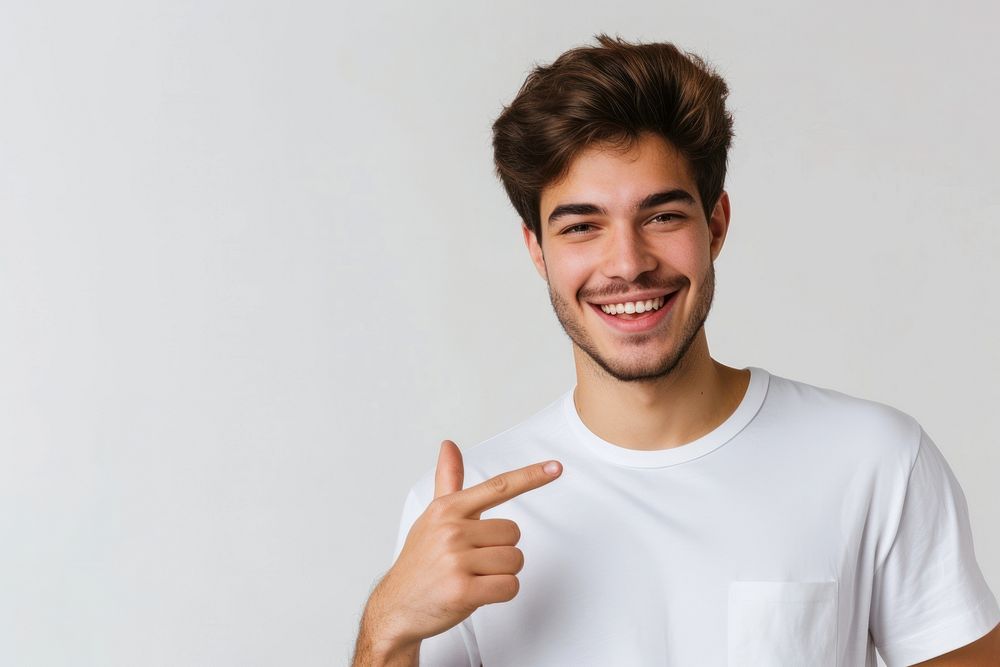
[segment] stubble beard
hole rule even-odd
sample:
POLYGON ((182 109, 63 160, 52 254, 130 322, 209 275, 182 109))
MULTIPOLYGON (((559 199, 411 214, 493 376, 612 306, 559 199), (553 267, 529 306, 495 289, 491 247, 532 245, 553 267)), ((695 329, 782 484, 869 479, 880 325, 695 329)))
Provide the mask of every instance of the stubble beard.
MULTIPOLYGON (((715 284, 714 263, 710 262, 700 282, 701 287, 690 316, 684 323, 679 336, 680 344, 668 351, 662 358, 654 359, 643 358, 633 363, 605 358, 598 352, 597 347, 576 314, 575 304, 569 302, 553 291, 549 284, 549 296, 555 314, 565 332, 575 345, 580 349, 609 376, 621 382, 647 382, 668 376, 683 362, 690 347, 707 319, 713 301, 715 284)), ((635 342, 639 344, 647 342, 649 334, 643 335, 635 334, 635 342)), ((665 317, 675 319, 679 315, 678 304, 674 303, 672 312, 665 317)), ((670 322, 668 331, 676 328, 677 322, 670 322)))

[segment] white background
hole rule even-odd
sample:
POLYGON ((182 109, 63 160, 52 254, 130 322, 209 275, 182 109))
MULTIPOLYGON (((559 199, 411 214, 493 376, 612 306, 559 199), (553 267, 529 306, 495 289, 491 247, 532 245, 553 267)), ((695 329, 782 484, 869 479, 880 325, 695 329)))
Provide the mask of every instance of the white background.
POLYGON ((714 357, 891 404, 917 417, 949 460, 968 498, 979 561, 994 592, 1000 591, 998 329, 1000 225, 997 6, 993 3, 610 2, 390 3, 179 1, 7 2, 0 13, 0 665, 346 665, 367 592, 389 565, 400 509, 409 485, 434 462, 441 438, 470 446, 532 414, 574 383, 569 346, 521 242, 519 223, 491 170, 490 125, 531 68, 604 31, 635 40, 669 40, 708 58, 729 81, 737 129, 729 177, 734 221, 717 269, 717 297, 706 329, 714 357))

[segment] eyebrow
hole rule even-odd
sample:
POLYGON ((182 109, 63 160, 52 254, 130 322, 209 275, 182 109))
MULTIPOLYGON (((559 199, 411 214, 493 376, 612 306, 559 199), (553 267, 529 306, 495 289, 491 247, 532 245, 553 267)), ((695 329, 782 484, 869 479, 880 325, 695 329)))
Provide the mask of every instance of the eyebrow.
MULTIPOLYGON (((687 204, 695 205, 695 198, 685 190, 677 188, 667 191, 651 194, 636 203, 633 210, 637 212, 665 204, 679 201, 687 204)), ((573 215, 591 215, 596 214, 607 215, 607 211, 602 207, 588 203, 570 203, 557 206, 550 214, 547 221, 550 225, 560 218, 573 215)))

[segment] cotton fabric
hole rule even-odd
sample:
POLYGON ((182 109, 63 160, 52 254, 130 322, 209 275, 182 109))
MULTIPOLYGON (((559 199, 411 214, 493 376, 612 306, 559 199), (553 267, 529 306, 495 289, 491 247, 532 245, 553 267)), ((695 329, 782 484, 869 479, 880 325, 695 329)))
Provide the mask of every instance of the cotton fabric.
MULTIPOLYGON (((976 561, 965 495, 940 450, 914 418, 892 407, 771 374, 750 366, 751 380, 740 405, 719 427, 693 442, 665 450, 637 451, 606 442, 587 429, 576 411, 572 389, 525 421, 463 452, 466 487, 518 467, 555 458, 564 464, 560 478, 483 513, 482 518, 502 517, 518 522, 522 536, 518 546, 525 555, 518 595, 510 602, 484 605, 458 626, 421 643, 420 664, 428 667, 641 665, 874 667, 876 647, 889 667, 927 660, 976 640, 1000 622, 1000 608, 976 561)), ((434 497, 433 467, 416 482, 405 500, 395 552, 398 556, 409 528, 434 497)))

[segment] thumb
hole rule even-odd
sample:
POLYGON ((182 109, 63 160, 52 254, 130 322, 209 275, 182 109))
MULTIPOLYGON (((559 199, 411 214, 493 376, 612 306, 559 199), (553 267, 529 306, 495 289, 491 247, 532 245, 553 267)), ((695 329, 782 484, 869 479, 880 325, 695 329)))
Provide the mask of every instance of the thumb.
POLYGON ((464 475, 464 467, 461 452, 457 445, 452 440, 444 440, 440 449, 435 478, 435 498, 462 490, 464 475))

